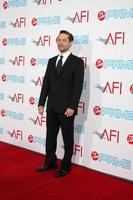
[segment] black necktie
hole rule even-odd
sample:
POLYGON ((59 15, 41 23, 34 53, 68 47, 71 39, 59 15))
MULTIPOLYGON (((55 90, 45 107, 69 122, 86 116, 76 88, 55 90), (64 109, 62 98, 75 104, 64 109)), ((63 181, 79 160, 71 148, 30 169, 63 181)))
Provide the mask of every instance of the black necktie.
POLYGON ((62 62, 63 56, 61 55, 59 60, 57 64, 56 71, 57 69, 57 75, 59 75, 62 67, 62 62))

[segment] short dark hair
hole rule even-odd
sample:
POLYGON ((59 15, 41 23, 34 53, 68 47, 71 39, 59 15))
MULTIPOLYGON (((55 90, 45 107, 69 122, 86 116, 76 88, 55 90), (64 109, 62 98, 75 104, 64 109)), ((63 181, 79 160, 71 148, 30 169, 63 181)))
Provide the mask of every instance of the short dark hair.
POLYGON ((74 39, 73 35, 69 32, 65 30, 62 30, 58 33, 61 34, 67 34, 69 38, 69 40, 71 43, 74 39))

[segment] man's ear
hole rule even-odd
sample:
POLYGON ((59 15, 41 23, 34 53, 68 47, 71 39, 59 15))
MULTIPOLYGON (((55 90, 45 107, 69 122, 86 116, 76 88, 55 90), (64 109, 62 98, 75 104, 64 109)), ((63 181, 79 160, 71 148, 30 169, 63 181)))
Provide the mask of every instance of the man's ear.
POLYGON ((56 44, 58 40, 58 37, 56 37, 56 44))
POLYGON ((70 42, 70 48, 72 46, 73 42, 70 42))

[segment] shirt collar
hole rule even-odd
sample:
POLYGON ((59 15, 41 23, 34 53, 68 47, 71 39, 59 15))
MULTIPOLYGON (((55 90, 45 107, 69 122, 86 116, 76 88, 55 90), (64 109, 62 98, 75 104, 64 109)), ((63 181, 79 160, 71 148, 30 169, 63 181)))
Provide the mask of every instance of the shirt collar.
POLYGON ((62 55, 64 57, 62 58, 67 58, 70 54, 71 53, 69 49, 68 51, 64 53, 60 53, 59 56, 62 55))

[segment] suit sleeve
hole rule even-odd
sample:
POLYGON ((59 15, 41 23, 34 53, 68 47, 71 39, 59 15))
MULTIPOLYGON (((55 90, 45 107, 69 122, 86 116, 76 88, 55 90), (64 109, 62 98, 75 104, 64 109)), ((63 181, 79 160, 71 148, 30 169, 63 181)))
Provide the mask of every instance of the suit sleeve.
POLYGON ((74 78, 73 82, 72 93, 70 102, 68 108, 70 108, 76 111, 77 109, 80 98, 82 91, 83 86, 84 74, 84 64, 83 60, 79 58, 78 62, 77 62, 74 74, 74 78))
POLYGON ((49 70, 50 66, 49 65, 49 60, 48 63, 44 78, 42 87, 39 100, 38 105, 39 106, 44 106, 44 105, 46 101, 46 99, 48 95, 49 91, 49 70))

